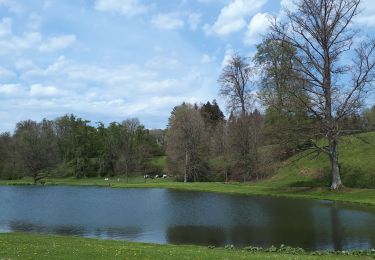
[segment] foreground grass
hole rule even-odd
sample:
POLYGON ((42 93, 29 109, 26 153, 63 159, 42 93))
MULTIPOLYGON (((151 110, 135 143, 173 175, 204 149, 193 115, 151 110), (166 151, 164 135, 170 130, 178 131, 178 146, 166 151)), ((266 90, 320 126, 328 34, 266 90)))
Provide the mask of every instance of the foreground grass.
MULTIPOLYGON (((282 259, 352 259, 352 256, 329 254, 321 256, 311 255, 311 253, 304 253, 296 255, 285 253, 255 252, 250 252, 243 250, 230 250, 222 248, 209 249, 208 247, 194 246, 186 246, 147 244, 120 241, 102 240, 72 237, 37 235, 18 233, 11 233, 7 234, 0 234, 0 259, 282 259)), ((361 259, 372 259, 374 258, 363 256, 361 259)))

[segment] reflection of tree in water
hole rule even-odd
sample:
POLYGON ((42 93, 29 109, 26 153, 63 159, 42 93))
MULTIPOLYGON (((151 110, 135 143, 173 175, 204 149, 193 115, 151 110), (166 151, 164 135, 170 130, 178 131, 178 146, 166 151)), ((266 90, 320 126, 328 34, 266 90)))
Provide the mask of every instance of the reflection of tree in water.
POLYGON ((37 232, 39 231, 44 228, 40 225, 33 224, 31 223, 20 221, 10 221, 8 226, 11 231, 14 232, 37 232))
POLYGON ((84 229, 80 227, 63 225, 54 226, 56 225, 51 226, 20 221, 11 221, 9 224, 9 229, 14 232, 26 232, 45 233, 50 234, 65 235, 80 236, 84 236, 85 234, 84 229))
MULTIPOLYGON (((317 245, 318 239, 314 225, 314 217, 311 211, 314 206, 314 202, 298 200, 285 199, 277 198, 279 199, 260 197, 255 197, 252 202, 257 210, 256 215, 252 214, 252 218, 245 224, 238 219, 235 223, 243 223, 229 228, 229 237, 230 243, 243 246, 251 245, 256 246, 269 247, 272 245, 278 246, 282 244, 295 247, 302 247, 308 249, 315 249, 317 245)), ((233 212, 242 208, 237 205, 233 205, 233 212)), ((243 216, 243 214, 238 214, 237 218, 243 216)))
POLYGON ((12 221, 8 224, 10 231, 15 232, 29 232, 51 234, 70 236, 86 236, 92 237, 92 236, 104 238, 112 238, 134 240, 140 235, 143 231, 141 227, 117 227, 88 229, 81 226, 57 225, 51 225, 51 226, 20 221, 12 221))
POLYGON ((343 228, 340 221, 339 210, 337 207, 337 202, 333 202, 333 204, 331 208, 331 215, 330 213, 331 218, 332 236, 333 249, 336 250, 343 250, 342 239, 343 239, 342 234, 343 236, 342 228, 343 228))
POLYGON ((99 237, 114 238, 121 239, 134 240, 142 234, 143 230, 140 226, 135 227, 131 226, 126 226, 128 227, 119 227, 101 228, 97 228, 93 233, 94 236, 99 237))
POLYGON ((167 229, 167 242, 174 244, 190 244, 207 245, 222 246, 227 244, 227 235, 224 230, 215 227, 195 226, 175 226, 167 229))

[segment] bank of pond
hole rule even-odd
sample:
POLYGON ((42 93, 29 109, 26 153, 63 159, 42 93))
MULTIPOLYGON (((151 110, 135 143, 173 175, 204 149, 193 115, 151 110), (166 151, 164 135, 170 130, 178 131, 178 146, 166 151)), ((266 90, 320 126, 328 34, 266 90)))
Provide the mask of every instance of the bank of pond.
POLYGON ((362 205, 344 203, 340 202, 255 196, 235 195, 201 192, 195 192, 164 189, 115 189, 99 187, 43 186, 0 186, 0 232, 25 232, 130 241, 163 244, 188 244, 221 247, 232 245, 236 248, 244 248, 250 246, 267 248, 284 245, 311 251, 320 250, 370 250, 375 247, 375 208, 362 205))

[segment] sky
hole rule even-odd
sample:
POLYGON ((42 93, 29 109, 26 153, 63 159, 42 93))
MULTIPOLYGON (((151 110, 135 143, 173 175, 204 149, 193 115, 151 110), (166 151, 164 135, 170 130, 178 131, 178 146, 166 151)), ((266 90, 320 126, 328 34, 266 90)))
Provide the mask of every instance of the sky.
MULTIPOLYGON (((184 102, 199 103, 217 99, 224 110, 223 101, 218 95, 219 86, 216 79, 229 56, 236 52, 249 57, 255 53, 255 47, 267 31, 267 16, 272 15, 280 16, 282 7, 291 6, 291 0, 110 0, 0 0, 0 132, 13 131, 17 122, 28 119, 39 121, 44 118, 53 119, 66 114, 73 114, 93 122, 120 122, 128 118, 137 117, 148 128, 164 128, 173 107, 184 102)), ((375 22, 375 2, 371 0, 364 0, 362 6, 363 12, 357 20, 357 24, 370 34, 374 32, 375 22)))

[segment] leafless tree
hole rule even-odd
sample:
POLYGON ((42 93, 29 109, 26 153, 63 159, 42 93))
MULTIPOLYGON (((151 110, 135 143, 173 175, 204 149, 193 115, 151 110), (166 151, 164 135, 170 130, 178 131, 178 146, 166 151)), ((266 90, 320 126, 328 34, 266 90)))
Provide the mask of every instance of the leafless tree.
POLYGON ((295 60, 298 65, 292 67, 303 77, 305 84, 299 85, 309 97, 309 101, 296 95, 299 101, 319 123, 319 138, 324 137, 328 139, 328 145, 320 146, 315 142, 315 148, 320 152, 326 153, 330 157, 332 179, 331 190, 338 190, 342 185, 339 166, 338 138, 342 132, 340 128, 340 121, 347 116, 359 109, 365 96, 375 77, 374 73, 375 59, 375 41, 358 43, 359 35, 352 25, 354 19, 359 12, 360 0, 300 0, 295 2, 296 8, 292 11, 286 10, 286 21, 279 21, 275 19, 271 27, 270 39, 288 43, 296 49, 297 54, 295 60))
POLYGON ((184 176, 184 182, 191 181, 197 181, 202 173, 203 175, 205 170, 201 168, 204 163, 204 158, 203 158, 207 151, 205 150, 207 141, 205 127, 203 119, 199 111, 189 104, 184 104, 175 108, 169 120, 169 124, 167 134, 167 154, 168 158, 167 165, 167 169, 170 173, 184 176))
POLYGON ((249 63, 247 58, 241 56, 237 54, 230 58, 227 65, 223 69, 218 81, 221 86, 219 93, 222 96, 227 99, 227 106, 230 111, 236 111, 240 110, 242 114, 245 114, 248 109, 251 105, 252 100, 251 89, 253 81, 252 78, 254 75, 254 70, 249 63))

